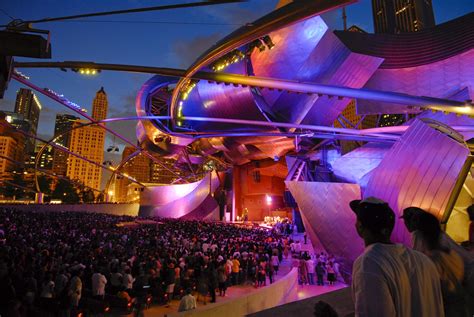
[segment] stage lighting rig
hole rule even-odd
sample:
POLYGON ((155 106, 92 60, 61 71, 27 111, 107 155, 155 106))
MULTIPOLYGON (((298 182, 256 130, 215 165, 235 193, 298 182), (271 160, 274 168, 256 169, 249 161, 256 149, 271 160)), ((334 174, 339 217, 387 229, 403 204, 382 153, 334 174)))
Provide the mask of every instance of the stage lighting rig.
POLYGON ((271 50, 275 47, 275 45, 271 39, 269 35, 267 35, 263 37, 262 40, 270 51, 271 50))
POLYGON ((94 76, 100 73, 101 71, 100 69, 86 68, 72 68, 71 70, 74 72, 78 73, 82 75, 90 76, 94 76))

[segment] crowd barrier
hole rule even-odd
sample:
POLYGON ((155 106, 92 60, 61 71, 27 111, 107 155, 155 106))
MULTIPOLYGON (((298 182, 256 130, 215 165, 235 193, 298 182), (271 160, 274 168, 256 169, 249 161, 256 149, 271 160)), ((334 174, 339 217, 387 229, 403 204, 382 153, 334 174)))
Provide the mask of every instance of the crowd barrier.
POLYGON ((120 216, 124 215, 131 216, 138 216, 139 204, 137 203, 133 204, 107 203, 99 204, 4 204, 0 205, 0 207, 11 208, 18 210, 24 211, 47 212, 76 212, 97 213, 101 213, 120 216))

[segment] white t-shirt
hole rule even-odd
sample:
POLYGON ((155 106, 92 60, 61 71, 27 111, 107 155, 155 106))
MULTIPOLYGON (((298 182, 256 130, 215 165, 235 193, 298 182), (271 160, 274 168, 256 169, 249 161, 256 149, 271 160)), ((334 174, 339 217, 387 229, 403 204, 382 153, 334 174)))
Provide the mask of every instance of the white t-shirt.
POLYGON ((131 274, 125 273, 123 277, 123 285, 125 288, 126 289, 132 289, 133 285, 134 279, 131 274))
POLYGON ((355 307, 355 316, 392 316, 396 317, 415 316, 419 317, 444 316, 443 302, 440 284, 440 278, 435 266, 430 259, 420 252, 409 249, 402 245, 396 244, 386 244, 376 243, 367 247, 362 255, 358 257, 353 266, 352 289, 355 307))
POLYGON ((105 286, 107 282, 107 280, 105 276, 100 273, 94 273, 92 277, 92 292, 94 296, 99 295, 105 295, 105 286))
POLYGON ((179 304, 178 312, 186 311, 197 308, 196 307, 196 301, 195 297, 190 294, 183 296, 179 304))
POLYGON ((278 266, 279 264, 279 259, 277 255, 273 255, 271 258, 272 265, 274 266, 278 266))
POLYGON ((315 273, 315 268, 314 261, 311 259, 307 260, 306 259, 306 264, 308 273, 313 274, 315 273))

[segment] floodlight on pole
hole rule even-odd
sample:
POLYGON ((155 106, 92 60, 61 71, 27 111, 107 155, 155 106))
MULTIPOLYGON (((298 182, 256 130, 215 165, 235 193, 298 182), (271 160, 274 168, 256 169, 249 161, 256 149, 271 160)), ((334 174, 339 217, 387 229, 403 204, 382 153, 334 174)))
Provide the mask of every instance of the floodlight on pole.
MULTIPOLYGON (((78 74, 84 75, 91 76, 99 74, 101 71, 100 69, 88 68, 72 68, 70 69, 74 72, 80 73, 78 74)), ((65 69, 64 67, 63 69, 65 69)))

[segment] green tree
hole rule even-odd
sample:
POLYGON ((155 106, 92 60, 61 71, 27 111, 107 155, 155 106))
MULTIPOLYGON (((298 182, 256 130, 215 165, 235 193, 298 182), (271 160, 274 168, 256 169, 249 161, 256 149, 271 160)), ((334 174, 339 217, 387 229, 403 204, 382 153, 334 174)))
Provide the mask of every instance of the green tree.
POLYGON ((23 178, 22 174, 18 173, 14 173, 13 176, 12 180, 5 180, 3 186, 0 186, 0 193, 4 196, 9 198, 13 198, 17 200, 25 197, 27 193, 26 186, 27 185, 24 179, 23 178))
POLYGON ((85 189, 81 191, 81 198, 84 203, 93 203, 95 199, 94 192, 89 188, 85 188, 85 189))
POLYGON ((60 200, 65 203, 76 203, 80 202, 80 197, 79 197, 77 188, 71 183, 71 181, 65 178, 61 178, 63 179, 59 179, 58 183, 57 183, 55 188, 52 193, 52 198, 60 200))

